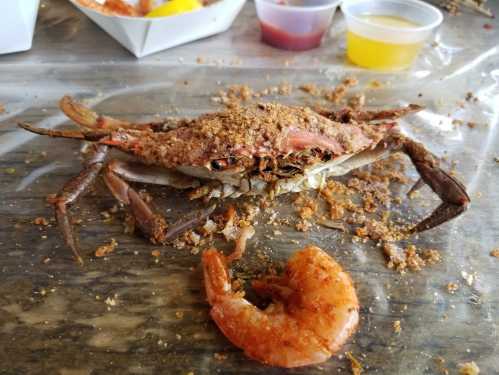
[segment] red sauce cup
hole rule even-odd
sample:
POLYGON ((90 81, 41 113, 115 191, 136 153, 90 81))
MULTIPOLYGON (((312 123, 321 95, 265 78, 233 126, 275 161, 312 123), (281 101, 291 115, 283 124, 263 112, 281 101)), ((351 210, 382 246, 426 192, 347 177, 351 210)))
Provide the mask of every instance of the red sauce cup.
POLYGON ((255 0, 257 14, 261 25, 262 41, 268 44, 281 49, 300 51, 311 49, 320 46, 323 36, 329 28, 331 21, 338 6, 341 0, 255 0))

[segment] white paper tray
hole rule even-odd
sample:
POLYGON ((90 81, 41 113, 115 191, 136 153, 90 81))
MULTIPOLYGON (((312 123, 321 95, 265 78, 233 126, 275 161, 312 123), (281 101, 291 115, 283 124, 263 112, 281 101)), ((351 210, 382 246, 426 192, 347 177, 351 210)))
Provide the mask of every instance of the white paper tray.
POLYGON ((0 54, 16 52, 28 50, 31 48, 32 44, 33 35, 37 17, 39 4, 39 0, 0 0, 0 54))
POLYGON ((247 0, 223 0, 195 11, 174 16, 158 18, 151 18, 116 16, 108 16, 80 5, 74 0, 70 0, 74 5, 138 58, 166 49, 225 31, 229 28, 247 0))

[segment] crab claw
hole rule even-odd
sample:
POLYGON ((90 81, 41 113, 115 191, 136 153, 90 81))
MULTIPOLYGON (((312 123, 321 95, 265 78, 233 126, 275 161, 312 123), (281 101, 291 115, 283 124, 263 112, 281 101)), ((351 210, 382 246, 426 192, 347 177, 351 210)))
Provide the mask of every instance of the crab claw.
POLYGON ((99 114, 89 108, 71 97, 66 95, 59 102, 60 109, 72 120, 81 127, 92 130, 101 130, 99 129, 110 131, 122 129, 148 130, 157 131, 165 131, 178 125, 179 121, 175 119, 168 118, 158 121, 139 123, 133 123, 125 120, 117 119, 112 117, 99 114))
MULTIPOLYGON (((431 215, 410 229, 410 233, 416 233, 428 230, 437 226, 456 217, 465 211, 470 203, 470 199, 463 184, 440 168, 437 159, 420 143, 406 137, 400 136, 401 144, 401 150, 408 155, 421 177, 421 181, 427 184, 442 200, 442 204, 435 209, 431 215)), ((415 191, 422 184, 419 180, 411 190, 411 192, 415 191)))

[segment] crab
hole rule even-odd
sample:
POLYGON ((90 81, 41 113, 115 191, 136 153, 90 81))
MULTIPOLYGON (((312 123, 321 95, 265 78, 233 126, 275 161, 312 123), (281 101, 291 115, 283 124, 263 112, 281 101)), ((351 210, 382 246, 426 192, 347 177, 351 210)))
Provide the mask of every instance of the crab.
POLYGON ((130 181, 169 186, 179 189, 189 189, 189 198, 223 198, 267 194, 275 195, 319 188, 328 178, 347 174, 352 170, 387 157, 398 151, 408 155, 421 177, 412 190, 419 189, 425 182, 443 201, 428 217, 408 229, 409 233, 422 232, 448 221, 465 211, 471 201, 463 184, 440 168, 437 158, 421 144, 402 134, 394 120, 402 116, 419 111, 422 107, 415 105, 383 111, 355 111, 349 108, 336 111, 321 110, 315 111, 307 107, 293 107, 275 103, 261 103, 245 106, 236 105, 219 112, 206 114, 194 119, 167 119, 155 122, 135 123, 100 115, 66 95, 60 102, 61 110, 79 126, 80 130, 52 130, 34 127, 26 123, 19 123, 20 127, 36 134, 89 141, 92 150, 81 172, 69 181, 51 201, 55 208, 55 214, 65 241, 78 261, 82 262, 77 239, 73 231, 68 209, 100 175, 114 197, 122 204, 128 207, 142 233, 154 243, 167 243, 184 231, 198 225, 210 215, 215 206, 201 210, 182 222, 170 226, 162 214, 157 212, 129 185, 130 181), (137 161, 127 162, 116 159, 105 160, 110 147, 135 156, 137 161))

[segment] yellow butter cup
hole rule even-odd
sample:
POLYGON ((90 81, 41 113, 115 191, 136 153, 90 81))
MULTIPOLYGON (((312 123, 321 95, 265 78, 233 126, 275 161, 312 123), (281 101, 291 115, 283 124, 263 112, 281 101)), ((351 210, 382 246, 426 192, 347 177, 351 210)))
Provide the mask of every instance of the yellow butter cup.
POLYGON ((201 8, 202 4, 197 0, 171 0, 154 9, 145 16, 149 18, 170 16, 192 11, 201 8))

